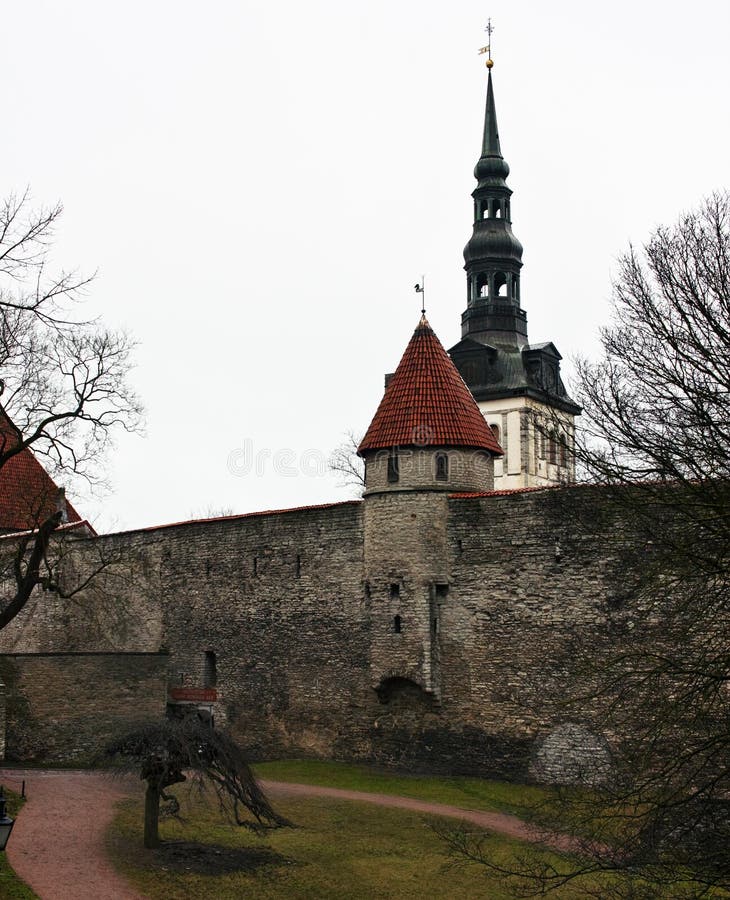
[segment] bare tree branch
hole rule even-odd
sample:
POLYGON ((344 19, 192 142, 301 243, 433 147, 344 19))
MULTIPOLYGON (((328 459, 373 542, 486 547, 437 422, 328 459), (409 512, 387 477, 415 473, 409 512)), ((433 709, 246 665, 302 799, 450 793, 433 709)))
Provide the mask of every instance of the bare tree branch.
POLYGON ((353 488, 357 492, 357 496, 361 496, 365 488, 365 477, 363 460, 356 453, 361 440, 352 430, 348 430, 345 435, 345 440, 336 448, 331 453, 328 460, 328 468, 332 471, 338 473, 340 477, 341 486, 353 488))
POLYGON ((211 724, 192 714, 179 719, 168 719, 147 724, 113 742, 106 750, 106 755, 123 772, 139 772, 141 778, 147 782, 144 843, 146 847, 159 846, 158 820, 161 799, 165 799, 164 789, 192 778, 202 787, 206 780, 212 784, 222 809, 231 812, 237 825, 258 831, 292 824, 273 810, 250 769, 243 752, 230 736, 213 728, 211 724), (245 810, 250 817, 242 816, 245 810))
MULTIPOLYGON (((92 278, 73 272, 53 272, 49 257, 62 207, 33 208, 27 189, 22 195, 10 195, 0 205, 0 467, 0 479, 10 461, 29 450, 41 458, 52 476, 90 483, 104 482, 103 463, 115 430, 139 431, 143 409, 128 380, 134 342, 124 333, 105 330, 96 320, 84 317, 81 302, 92 278)), ((6 626, 23 608, 38 585, 66 597, 67 593, 58 576, 60 570, 50 553, 51 537, 63 521, 53 497, 27 497, 28 513, 24 523, 0 521, 0 530, 28 530, 19 543, 13 569, 13 588, 5 600, 0 600, 0 628, 6 626)))
MULTIPOLYGON (((579 361, 576 398, 585 411, 574 449, 581 477, 597 486, 556 490, 550 497, 557 521, 572 523, 562 543, 589 541, 599 547, 609 589, 590 628, 576 628, 565 654, 565 674, 559 697, 541 697, 611 738, 611 774, 601 783, 588 782, 561 793, 555 804, 532 812, 545 825, 567 827, 583 842, 577 858, 546 868, 514 867, 512 874, 535 893, 547 892, 579 878, 581 889, 608 898, 699 898, 730 890, 730 618, 730 194, 718 192, 671 227, 659 227, 641 250, 631 246, 620 260, 614 285, 613 322, 601 332, 603 354, 599 362, 579 361)), ((461 857, 496 870, 500 865, 487 842, 462 834, 449 837, 449 847, 461 857)))

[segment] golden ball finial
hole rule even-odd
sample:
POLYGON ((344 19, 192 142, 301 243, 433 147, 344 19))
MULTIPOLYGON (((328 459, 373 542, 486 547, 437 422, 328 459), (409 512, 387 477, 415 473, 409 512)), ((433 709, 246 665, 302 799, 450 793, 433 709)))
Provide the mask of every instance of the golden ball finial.
POLYGON ((491 70, 494 64, 492 59, 491 58, 486 61, 486 67, 491 70))

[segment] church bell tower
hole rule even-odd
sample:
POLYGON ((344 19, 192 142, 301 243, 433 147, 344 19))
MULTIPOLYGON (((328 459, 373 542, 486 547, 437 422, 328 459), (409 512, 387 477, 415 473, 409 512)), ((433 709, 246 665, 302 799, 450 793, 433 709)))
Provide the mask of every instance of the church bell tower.
POLYGON ((520 277, 523 247, 512 231, 511 189, 506 184, 510 169, 502 154, 497 121, 490 54, 482 148, 474 173, 478 185, 473 192, 473 232, 464 250, 468 305, 462 315, 462 340, 448 352, 473 395, 506 455, 495 463, 495 490, 567 483, 574 479, 573 459, 574 417, 582 411, 568 395, 560 376, 560 354, 552 342, 529 344, 526 313, 521 304, 520 277))

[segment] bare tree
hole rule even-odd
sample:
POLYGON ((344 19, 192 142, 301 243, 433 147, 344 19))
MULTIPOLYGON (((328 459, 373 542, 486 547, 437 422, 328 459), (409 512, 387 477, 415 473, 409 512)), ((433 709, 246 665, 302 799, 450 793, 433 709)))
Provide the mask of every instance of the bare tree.
POLYGON ((230 736, 215 729, 196 715, 189 715, 178 719, 167 719, 145 725, 113 742, 106 750, 106 757, 116 763, 118 770, 138 773, 147 784, 145 799, 144 846, 151 849, 160 845, 159 822, 161 800, 171 804, 170 811, 177 811, 177 802, 173 795, 165 794, 166 788, 191 778, 201 787, 208 781, 213 787, 223 810, 231 812, 236 824, 256 831, 289 825, 288 821, 273 810, 251 771, 242 751, 230 736), (249 812, 251 818, 242 818, 243 811, 249 812))
MULTIPOLYGON (((115 429, 135 430, 140 426, 141 406, 127 380, 133 343, 126 334, 104 329, 97 320, 83 317, 82 299, 92 279, 75 272, 53 271, 50 256, 54 233, 63 209, 58 204, 49 208, 33 209, 27 192, 20 196, 10 195, 0 207, 0 474, 9 473, 11 464, 31 450, 52 474, 96 484, 103 480, 102 462, 115 429)), ((38 497, 28 497, 27 533, 19 540, 14 562, 11 592, 0 605, 0 628, 20 612, 38 584, 60 593, 64 586, 53 576, 49 553, 52 537, 64 520, 64 507, 43 490, 38 497)))
MULTIPOLYGON (((599 362, 580 361, 577 399, 585 411, 575 450, 579 468, 596 489, 566 488, 552 498, 559 516, 573 524, 579 541, 587 536, 600 543, 604 559, 613 560, 609 589, 602 610, 604 626, 576 639, 570 682, 576 686, 563 709, 592 714, 596 728, 612 738, 612 771, 604 783, 562 792, 558 803, 543 811, 567 824, 581 838, 581 859, 517 872, 536 894, 582 877, 587 896, 597 882, 598 897, 698 897, 730 888, 730 580, 730 194, 714 194, 672 226, 658 228, 640 251, 632 247, 620 260, 614 288, 613 323, 602 331, 603 356, 599 362)), ((460 836, 450 842, 454 850, 499 870, 487 844, 460 836)))
POLYGON ((333 450, 328 459, 328 468, 332 471, 338 473, 340 477, 340 482, 343 487, 348 487, 361 496, 365 488, 365 478, 363 461, 356 453, 361 440, 352 429, 345 432, 345 440, 333 450))

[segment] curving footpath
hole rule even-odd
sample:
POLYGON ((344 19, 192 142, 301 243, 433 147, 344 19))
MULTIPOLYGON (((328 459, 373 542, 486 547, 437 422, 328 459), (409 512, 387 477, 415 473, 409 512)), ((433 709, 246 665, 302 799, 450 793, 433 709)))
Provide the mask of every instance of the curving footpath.
MULTIPOLYGON (((106 856, 104 840, 106 830, 112 819, 116 801, 139 793, 138 782, 113 779, 101 773, 83 771, 2 769, 0 773, 0 782, 19 792, 22 780, 26 781, 27 801, 14 828, 7 850, 8 859, 20 878, 28 884, 42 900, 144 900, 112 867, 106 856)), ((261 785, 269 794, 281 796, 315 796, 369 803, 404 809, 428 815, 450 817, 475 824, 484 829, 525 841, 542 842, 561 850, 576 849, 576 842, 566 835, 540 833, 524 821, 507 814, 479 811, 392 795, 354 791, 310 785, 262 780, 261 785)))
POLYGON ((19 792, 22 779, 26 781, 27 801, 19 815, 7 847, 8 860, 18 875, 43 900, 144 900, 114 869, 106 856, 104 842, 106 830, 113 817, 115 802, 136 792, 134 782, 122 782, 94 772, 49 770, 5 770, 0 771, 0 782, 19 792))
POLYGON ((377 805, 403 809, 431 816, 454 818, 477 825, 484 830, 531 843, 541 843, 561 851, 567 852, 579 850, 581 846, 578 840, 567 835, 541 830, 514 816, 504 813, 474 810, 400 796, 324 787, 305 784, 260 780, 260 784, 268 794, 283 796, 312 796, 371 803, 377 805))

